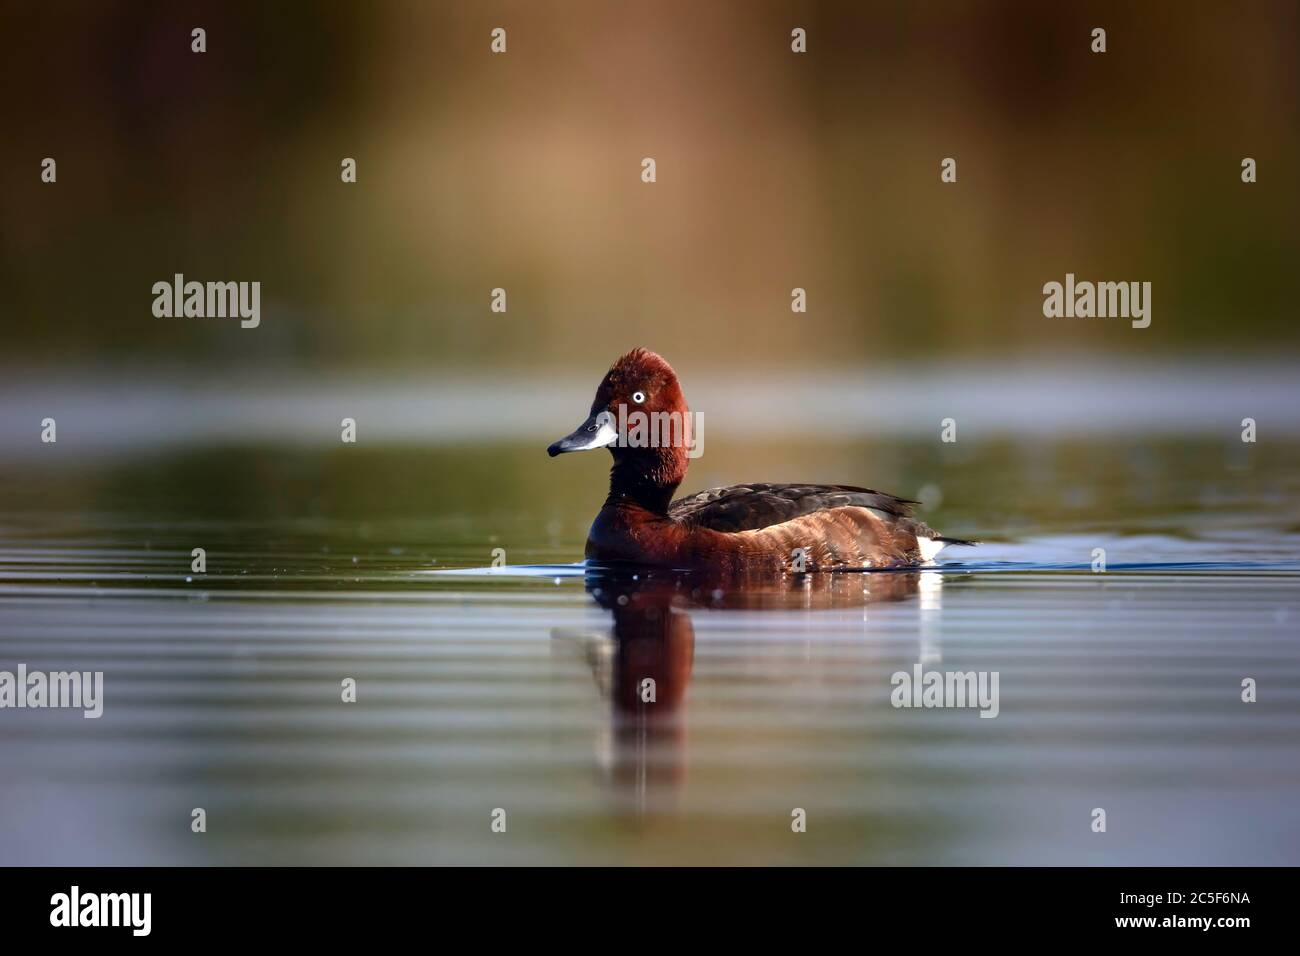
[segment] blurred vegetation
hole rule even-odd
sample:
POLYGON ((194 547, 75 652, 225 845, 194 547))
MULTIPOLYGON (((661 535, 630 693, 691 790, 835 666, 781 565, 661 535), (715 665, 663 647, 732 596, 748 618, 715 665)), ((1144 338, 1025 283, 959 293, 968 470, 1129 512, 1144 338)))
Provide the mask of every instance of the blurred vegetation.
POLYGON ((883 357, 936 357, 1066 349, 1160 353, 1294 350, 1300 342, 1292 280, 1300 246, 1297 168, 1300 8, 1285 0, 1236 4, 1141 3, 575 2, 184 3, 3 1, 4 148, 0 153, 0 303, 7 364, 151 362, 233 369, 251 362, 307 368, 484 368, 536 363, 597 369, 633 343, 717 363, 832 365, 883 357), (1153 326, 1139 333, 1122 321, 1044 319, 1041 286, 1069 272, 1091 279, 1153 282, 1153 326), (151 284, 179 272, 196 279, 262 281, 263 323, 255 332, 221 320, 153 318, 151 284), (788 35, 796 24, 809 30, 809 53, 792 55, 788 35), (808 289, 809 313, 792 316, 788 299, 793 286, 808 289), (489 291, 501 286, 510 296, 507 315, 489 312, 489 291), (489 30, 507 27, 508 53, 489 54, 489 30), (1258 159, 1259 183, 1240 183, 1241 157, 1258 159), (58 159, 58 185, 38 181, 43 157, 58 159), (359 183, 340 183, 341 158, 358 159, 359 183), (958 183, 940 184, 939 161, 957 158, 958 183), (657 159, 658 183, 639 182, 641 157, 657 159), (1089 31, 1106 27, 1109 52, 1090 53, 1089 31), (191 27, 207 29, 208 53, 190 52, 191 27))

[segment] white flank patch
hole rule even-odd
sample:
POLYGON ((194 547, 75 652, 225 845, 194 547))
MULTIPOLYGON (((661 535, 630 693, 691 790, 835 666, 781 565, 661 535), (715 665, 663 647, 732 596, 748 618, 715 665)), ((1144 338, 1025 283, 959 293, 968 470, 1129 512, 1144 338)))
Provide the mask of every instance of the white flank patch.
POLYGON ((947 543, 936 539, 927 538, 918 536, 917 539, 918 547, 923 561, 931 561, 945 547, 947 543))

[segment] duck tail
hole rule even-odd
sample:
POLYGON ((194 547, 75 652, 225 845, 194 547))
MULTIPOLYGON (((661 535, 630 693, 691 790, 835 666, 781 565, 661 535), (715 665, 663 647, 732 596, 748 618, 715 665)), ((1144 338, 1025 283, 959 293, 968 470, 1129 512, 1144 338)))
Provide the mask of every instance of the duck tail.
POLYGON ((946 545, 971 546, 978 546, 980 542, 973 540, 960 539, 941 535, 934 535, 932 540, 940 542, 946 545))

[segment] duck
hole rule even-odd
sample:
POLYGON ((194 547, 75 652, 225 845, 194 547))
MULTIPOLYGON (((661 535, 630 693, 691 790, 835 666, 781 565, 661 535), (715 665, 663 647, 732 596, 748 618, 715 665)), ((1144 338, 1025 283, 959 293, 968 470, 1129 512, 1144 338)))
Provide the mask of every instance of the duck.
POLYGON ((600 381, 586 421, 547 448, 549 456, 607 448, 613 459, 607 496, 590 529, 585 549, 587 562, 615 566, 637 565, 729 574, 785 573, 906 568, 927 565, 947 545, 972 545, 976 542, 941 535, 912 515, 919 502, 858 486, 784 483, 752 483, 713 488, 674 500, 695 451, 690 410, 675 371, 663 357, 645 348, 635 348, 618 358, 600 381))

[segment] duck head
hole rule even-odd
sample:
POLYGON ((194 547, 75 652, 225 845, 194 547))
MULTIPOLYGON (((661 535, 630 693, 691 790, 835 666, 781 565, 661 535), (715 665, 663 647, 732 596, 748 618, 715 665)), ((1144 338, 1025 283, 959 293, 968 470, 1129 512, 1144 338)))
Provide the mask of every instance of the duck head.
POLYGON ((551 457, 564 453, 608 447, 613 457, 610 498, 627 497, 652 510, 665 513, 672 493, 685 477, 692 440, 691 416, 675 372, 663 357, 639 347, 618 358, 600 382, 587 418, 576 430, 547 447, 551 457))

